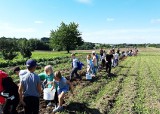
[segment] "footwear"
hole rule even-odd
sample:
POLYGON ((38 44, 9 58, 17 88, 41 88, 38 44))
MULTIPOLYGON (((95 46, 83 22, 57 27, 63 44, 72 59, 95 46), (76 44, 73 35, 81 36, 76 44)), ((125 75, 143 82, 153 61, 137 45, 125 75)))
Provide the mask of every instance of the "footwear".
POLYGON ((60 106, 56 107, 53 111, 53 113, 55 113, 59 111, 63 110, 63 106, 60 106))
POLYGON ((52 106, 54 105, 50 102, 47 104, 47 107, 52 106))

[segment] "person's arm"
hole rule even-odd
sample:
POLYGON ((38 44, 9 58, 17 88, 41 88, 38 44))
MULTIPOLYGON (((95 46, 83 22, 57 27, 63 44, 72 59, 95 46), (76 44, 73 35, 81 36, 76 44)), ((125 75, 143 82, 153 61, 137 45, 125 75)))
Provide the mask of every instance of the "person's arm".
POLYGON ((41 83, 40 78, 39 76, 37 79, 37 89, 40 95, 42 92, 41 83))
POLYGON ((37 75, 39 76, 41 81, 44 81, 46 78, 46 74, 45 73, 41 73, 37 75))
POLYGON ((3 98, 8 98, 9 96, 9 92, 5 90, 1 92, 0 91, 0 96, 5 97, 3 98))
POLYGON ((56 89, 56 85, 54 81, 53 81, 50 83, 54 86, 51 87, 51 92, 55 87, 56 89))
POLYGON ((20 101, 24 106, 25 104, 23 100, 23 87, 21 82, 18 90, 20 99, 20 101))
POLYGON ((42 90, 40 82, 39 84, 38 82, 37 89, 40 95, 42 92, 42 90))

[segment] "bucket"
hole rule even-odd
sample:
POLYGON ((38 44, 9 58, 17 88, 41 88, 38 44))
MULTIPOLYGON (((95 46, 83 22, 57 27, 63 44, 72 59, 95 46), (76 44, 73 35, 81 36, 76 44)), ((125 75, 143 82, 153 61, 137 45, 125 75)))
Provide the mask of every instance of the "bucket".
POLYGON ((46 100, 54 100, 55 93, 55 89, 54 88, 51 92, 51 88, 45 88, 43 91, 43 99, 46 100))
POLYGON ((93 79, 92 78, 92 75, 88 73, 86 75, 86 79, 89 80, 93 79))

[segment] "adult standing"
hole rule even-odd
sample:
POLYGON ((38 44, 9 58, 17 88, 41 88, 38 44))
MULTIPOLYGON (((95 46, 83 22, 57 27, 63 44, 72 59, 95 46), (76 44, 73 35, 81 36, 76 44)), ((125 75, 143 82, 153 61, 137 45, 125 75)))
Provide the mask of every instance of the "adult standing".
POLYGON ((71 82, 74 75, 75 73, 76 77, 76 78, 80 78, 81 80, 81 78, 77 72, 78 70, 78 59, 76 58, 74 53, 71 54, 72 60, 72 70, 70 76, 70 80, 71 82))
POLYGON ((103 49, 101 47, 100 52, 100 56, 101 58, 99 59, 102 59, 103 53, 103 49))
POLYGON ((112 61, 113 57, 112 50, 110 50, 109 54, 106 55, 106 71, 110 76, 112 65, 112 61))
POLYGON ((103 53, 102 60, 101 58, 102 68, 106 67, 105 66, 105 63, 106 53, 104 49, 103 53))
POLYGON ((36 65, 37 67, 36 61, 32 60, 27 60, 26 64, 28 71, 28 73, 24 75, 24 77, 20 83, 19 91, 20 97, 20 102, 24 105, 25 113, 26 114, 38 114, 39 112, 39 100, 40 94, 42 90, 41 88, 41 84, 39 76, 33 72, 36 70, 36 65))

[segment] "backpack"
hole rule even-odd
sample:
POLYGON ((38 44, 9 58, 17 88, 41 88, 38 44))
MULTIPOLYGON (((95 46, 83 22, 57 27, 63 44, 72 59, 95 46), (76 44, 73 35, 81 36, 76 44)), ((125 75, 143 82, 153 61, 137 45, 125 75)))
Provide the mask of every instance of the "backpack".
POLYGON ((99 58, 97 54, 96 55, 97 62, 99 59, 99 58))
POLYGON ((85 65, 81 62, 79 61, 77 62, 78 70, 82 70, 82 67, 85 65))

